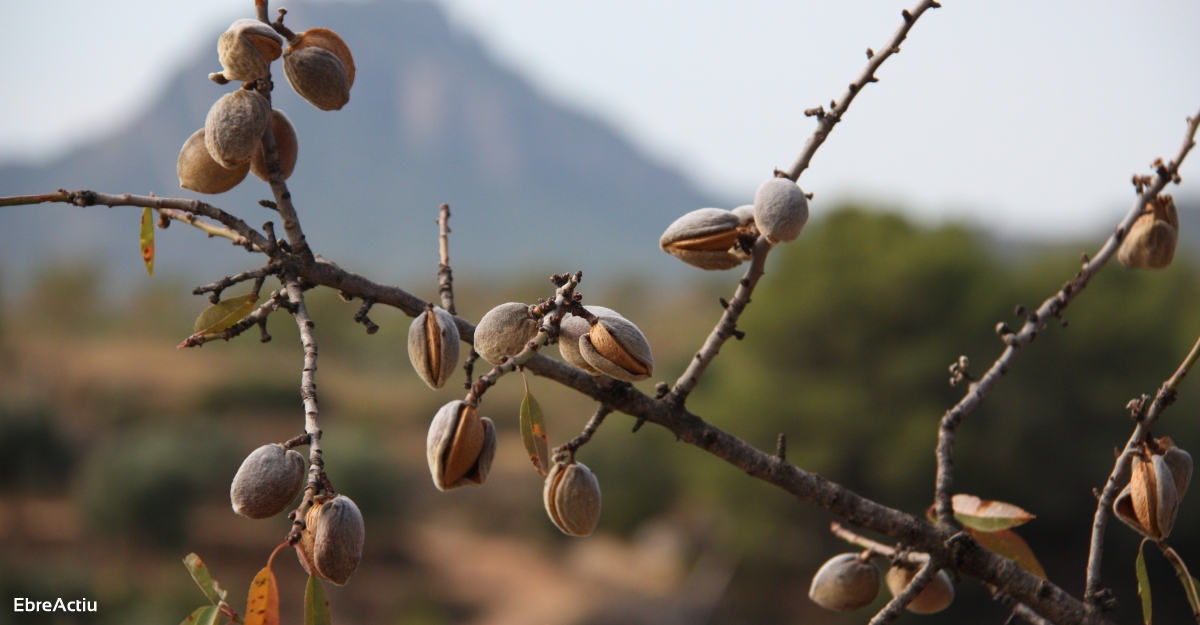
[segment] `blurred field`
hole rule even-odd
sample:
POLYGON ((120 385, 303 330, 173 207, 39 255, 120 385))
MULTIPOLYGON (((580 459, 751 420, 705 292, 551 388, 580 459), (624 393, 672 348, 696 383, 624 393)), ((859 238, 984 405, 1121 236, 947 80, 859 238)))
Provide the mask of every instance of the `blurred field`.
MULTIPOLYGON (((828 535, 829 514, 803 506, 651 425, 632 435, 630 418, 613 414, 578 458, 595 470, 603 489, 604 507, 598 535, 580 540, 559 535, 541 508, 541 480, 530 466, 516 431, 520 379, 506 378, 481 406, 502 431, 496 464, 485 488, 438 493, 429 480, 423 448, 428 421, 441 404, 463 393, 455 384, 433 393, 412 372, 403 346, 409 320, 391 309, 372 310, 381 332, 370 337, 350 319, 358 307, 320 290, 309 299, 320 347, 318 378, 328 473, 339 491, 355 499, 367 517, 367 553, 349 586, 328 589, 338 624, 757 624, 866 622, 866 611, 844 616, 822 612, 805 598, 811 574, 829 556, 849 549, 828 535)), ((301 433, 300 352, 293 321, 283 313, 270 320, 271 343, 260 344, 255 333, 199 349, 175 350, 207 300, 187 295, 194 285, 157 276, 128 301, 108 302, 88 264, 44 266, 30 291, 3 304, 0 354, 0 598, 86 598, 100 601, 98 614, 39 616, 0 611, 0 623, 177 623, 204 600, 179 561, 190 550, 201 554, 241 611, 249 581, 287 530, 286 518, 250 522, 229 511, 227 485, 246 452, 301 433)), ((747 338, 729 343, 688 406, 760 448, 771 448, 779 431, 788 434, 790 460, 890 505, 920 514, 932 499, 936 422, 962 391, 948 387, 946 367, 962 353, 979 375, 1003 346, 991 329, 1002 319, 1015 326, 1014 304, 1036 305, 1074 273, 1080 251, 1093 252, 1097 242, 1018 254, 960 226, 924 229, 893 215, 847 209, 812 224, 801 240, 779 249, 742 323, 747 338)), ((959 431, 957 489, 1018 504, 1039 517, 1019 531, 1034 547, 1052 580, 1079 595, 1094 499, 1131 424, 1122 406, 1132 397, 1156 390, 1200 334, 1200 278, 1183 255, 1158 274, 1108 267, 1064 314, 1070 326, 1044 331, 997 390, 959 431)), ((594 291, 583 266, 585 301, 618 309, 642 327, 655 350, 656 380, 674 380, 719 315, 718 295, 730 296, 737 275, 705 275, 688 285, 659 286, 635 278, 594 291)), ((477 284, 461 271, 456 282, 460 314, 476 320, 494 304, 546 297, 553 289, 544 276, 515 276, 506 284, 477 284)), ((1109 531, 1105 578, 1121 601, 1120 622, 1137 621, 1132 532, 1116 524, 1109 531)), ((546 410, 552 446, 576 435, 593 409, 591 402, 533 377, 530 386, 546 410)), ((974 580, 962 580, 954 607, 934 617, 902 617, 902 622, 1003 623, 1007 615, 974 580)), ((1190 380, 1156 431, 1192 451, 1200 450, 1199 389, 1190 380)), ((1166 623, 1185 614, 1183 594, 1161 558, 1148 556, 1158 615, 1166 623)), ((1185 499, 1171 544, 1200 568, 1200 498, 1185 499)), ((277 563, 284 622, 299 623, 304 574, 287 552, 277 563)), ((432 271, 427 282, 403 286, 426 298, 436 295, 432 271)))

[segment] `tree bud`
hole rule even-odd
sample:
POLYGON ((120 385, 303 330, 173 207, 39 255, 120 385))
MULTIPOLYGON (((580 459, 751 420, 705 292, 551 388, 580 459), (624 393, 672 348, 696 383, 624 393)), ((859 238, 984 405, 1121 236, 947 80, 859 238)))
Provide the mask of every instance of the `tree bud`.
MULTIPOLYGON (((955 593, 953 585, 947 573, 942 569, 933 578, 917 595, 907 606, 908 611, 919 614, 930 614, 942 611, 952 603, 955 593)), ((905 566, 893 565, 886 574, 886 583, 893 596, 900 594, 909 584, 916 574, 916 570, 905 566)))
MULTIPOLYGON (((583 370, 592 375, 602 375, 600 371, 592 366, 581 354, 579 341, 581 337, 588 334, 591 328, 590 324, 583 318, 573 315, 568 315, 560 322, 560 331, 558 339, 558 347, 564 361, 583 370)), ((598 316, 612 316, 621 317, 619 313, 608 308, 597 306, 586 306, 585 309, 592 314, 598 316)))
POLYGON ((305 517, 306 526, 302 532, 298 546, 304 557, 300 558, 301 564, 310 574, 340 586, 345 585, 361 561, 365 539, 365 527, 361 513, 353 501, 343 495, 332 497, 322 495, 315 498, 305 517))
POLYGON ((1190 483, 1192 468, 1192 460, 1189 454, 1175 446, 1168 436, 1155 440, 1148 440, 1138 454, 1133 456, 1130 482, 1119 494, 1114 502, 1113 510, 1116 517, 1144 536, 1157 540, 1166 539, 1173 528, 1179 505, 1190 483))
POLYGON ((1167 267, 1172 261, 1179 236, 1179 221, 1176 207, 1170 195, 1160 195, 1148 202, 1143 214, 1134 222, 1118 250, 1118 261, 1127 268, 1138 268, 1159 269, 1167 267))
POLYGON ((679 218, 668 227, 660 239, 660 248, 688 264, 707 270, 725 270, 738 266, 743 260, 729 251, 737 242, 741 223, 738 217, 729 211, 715 208, 702 208, 688 213, 679 218))
MULTIPOLYGON (((277 146, 277 153, 284 181, 291 176, 298 158, 298 138, 294 127, 287 115, 279 109, 272 109, 271 114, 271 123, 272 133, 277 146)), ((250 170, 255 176, 264 181, 269 182, 265 153, 260 141, 258 148, 254 152, 250 165, 250 170)))
POLYGON ((480 418, 475 408, 458 399, 443 406, 436 414, 430 427, 427 440, 427 459, 435 487, 443 491, 470 485, 480 485, 485 481, 495 454, 496 438, 494 425, 488 417, 480 418))
POLYGON ((283 445, 269 444, 257 448, 243 461, 232 482, 230 493, 233 510, 238 514, 253 519, 269 518, 283 512, 299 495, 305 483, 305 463, 303 457, 293 449, 285 451, 283 445))
POLYGON ((598 316, 596 323, 592 324, 588 333, 579 339, 579 350, 584 360, 594 368, 615 379, 627 381, 637 381, 649 378, 653 371, 653 359, 648 341, 642 332, 631 322, 620 316, 598 316))
POLYGON ((251 167, 249 163, 230 169, 223 167, 212 158, 205 144, 205 130, 201 128, 188 138, 180 152, 177 164, 177 171, 181 188, 208 194, 217 194, 225 192, 236 186, 245 178, 251 167))
POLYGON ((836 556, 824 563, 814 576, 809 591, 809 598, 820 606, 833 611, 852 611, 866 606, 873 602, 880 588, 880 577, 878 569, 868 560, 864 562, 856 553, 847 553, 836 556))
POLYGON ((572 536, 585 537, 591 534, 598 522, 601 506, 601 495, 598 482, 594 475, 585 465, 573 461, 569 463, 556 462, 545 479, 543 495, 546 509, 552 521, 563 532, 572 536))
POLYGON ((757 228, 767 241, 773 244, 791 241, 797 238, 806 224, 809 212, 807 199, 797 184, 787 178, 774 177, 761 184, 755 195, 754 204, 754 217, 757 228))
POLYGON ((515 355, 523 350, 526 344, 538 334, 540 323, 538 319, 532 317, 527 306, 520 303, 507 303, 495 307, 483 316, 476 328, 474 338, 474 348, 484 360, 493 365, 500 365, 506 357, 515 355))
POLYGON ((269 64, 280 57, 285 40, 269 25, 258 20, 250 19, 237 20, 219 39, 218 44, 219 59, 223 67, 223 76, 228 81, 239 81, 248 82, 269 75, 269 64))
POLYGON ((288 49, 283 56, 285 74, 289 83, 298 94, 321 110, 339 110, 348 102, 350 90, 354 82, 355 68, 353 58, 347 45, 335 32, 322 28, 314 28, 297 34, 289 43, 288 49))
POLYGON ((239 89, 220 98, 212 107, 207 115, 205 127, 205 144, 214 161, 223 167, 234 169, 249 163, 255 151, 259 147, 270 117, 271 109, 265 98, 253 91, 239 89))

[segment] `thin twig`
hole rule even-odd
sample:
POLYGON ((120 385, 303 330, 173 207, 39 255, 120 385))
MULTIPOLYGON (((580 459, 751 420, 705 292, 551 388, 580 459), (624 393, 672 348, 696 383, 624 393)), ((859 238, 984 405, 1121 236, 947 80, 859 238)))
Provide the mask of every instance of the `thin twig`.
POLYGON ((269 265, 262 268, 248 271, 233 275, 203 286, 198 287, 193 290, 192 295, 201 295, 209 292, 211 303, 215 304, 219 302, 220 296, 225 289, 237 284, 254 279, 257 285, 261 287, 261 280, 267 276, 277 274, 279 270, 278 266, 269 265))
POLYGON ((905 549, 903 550, 888 546, 856 533, 837 522, 831 522, 830 531, 837 537, 851 544, 862 547, 874 553, 892 560, 901 559, 915 566, 920 566, 928 562, 930 558, 927 553, 905 549))
POLYGON ((802 151, 787 173, 791 180, 796 181, 809 164, 812 158, 837 123, 841 121, 854 98, 868 84, 877 81, 874 74, 887 58, 900 51, 900 45, 905 39, 909 31, 919 18, 927 9, 940 7, 937 1, 931 0, 922 0, 913 10, 904 12, 904 22, 879 52, 868 51, 868 64, 838 100, 831 102, 831 110, 827 112, 821 108, 808 110, 805 114, 818 117, 817 127, 805 144, 802 151))
POLYGON ((1003 334, 1008 347, 977 382, 969 385, 967 394, 952 408, 946 412, 940 423, 937 449, 936 510, 938 523, 949 528, 953 523, 953 512, 951 499, 953 492, 953 455, 955 432, 961 421, 979 405, 988 391, 995 386, 1007 372, 1024 346, 1029 344, 1051 319, 1059 316, 1071 301, 1086 287, 1093 276, 1100 271, 1115 253, 1134 222, 1142 213, 1145 206, 1163 190, 1168 183, 1178 182, 1178 168, 1194 145, 1194 139, 1200 119, 1200 112, 1188 120, 1187 131, 1176 157, 1169 163, 1155 162, 1156 175, 1152 184, 1139 185, 1140 191, 1130 211, 1095 256, 1085 262, 1077 274, 1033 313, 1029 314, 1020 332, 1003 334))
POLYGON ((379 330, 379 326, 372 321, 367 315, 375 303, 372 299, 364 299, 359 311, 354 315, 353 320, 364 325, 368 334, 374 334, 379 330))
POLYGON ((450 216, 449 205, 444 203, 439 206, 439 217, 437 221, 439 228, 439 250, 440 258, 438 274, 439 284, 439 293, 443 308, 452 315, 456 315, 454 299, 452 270, 450 266, 448 236, 450 232, 448 224, 450 216))
POLYGON ((939 572, 941 568, 940 563, 933 559, 930 559, 921 565, 916 574, 905 588, 884 606, 870 621, 868 625, 886 625, 895 620, 939 572))
POLYGON ((319 426, 315 376, 317 365, 318 350, 313 331, 315 325, 309 317, 306 308, 302 288, 298 281, 289 278, 285 285, 286 293, 299 329, 304 355, 304 365, 302 370, 301 393, 305 410, 305 431, 309 438, 309 469, 308 480, 300 506, 293 513, 293 523, 286 540, 295 545, 301 538, 301 532, 305 527, 305 516, 319 490, 326 484, 322 451, 320 445, 322 432, 319 426))
POLYGON ((718 323, 675 384, 667 398, 668 400, 681 405, 696 386, 707 367, 715 358, 724 343, 735 334, 737 321, 750 301, 751 294, 764 272, 766 258, 773 245, 760 235, 753 246, 750 266, 741 280, 733 298, 726 307, 718 323))
POLYGON ((560 458, 573 460, 575 453, 579 448, 588 443, 604 420, 612 411, 612 409, 602 404, 597 409, 593 416, 588 421, 580 435, 566 443, 554 449, 551 457, 557 460, 560 458))
POLYGON ((1100 599, 1104 596, 1101 578, 1101 566, 1104 549, 1104 533, 1113 503, 1125 479, 1134 455, 1138 454, 1151 429, 1162 413, 1175 399, 1179 385, 1200 357, 1200 340, 1199 338, 1187 356, 1170 378, 1163 383, 1149 407, 1145 409, 1123 451, 1115 460, 1114 467, 1099 498, 1094 516, 1087 569, 1085 599, 1089 609, 1096 611, 1104 608, 1100 599))
MULTIPOLYGON (((248 248, 252 245, 248 238, 237 233, 228 227, 212 224, 198 217, 192 213, 175 209, 164 208, 156 210, 160 215, 172 220, 180 221, 203 231, 211 237, 220 237, 228 239, 235 245, 248 248)), ((254 247, 251 251, 261 251, 254 247)))
POLYGON ((282 300, 286 300, 286 294, 276 290, 265 303, 232 326, 220 332, 191 335, 180 344, 178 348, 198 347, 208 342, 216 340, 223 340, 228 341, 238 336, 256 324, 263 328, 263 342, 270 342, 270 337, 265 330, 265 324, 268 316, 282 306, 282 300))
MULTIPOLYGON (((157 209, 174 209, 195 215, 212 218, 223 224, 230 230, 246 239, 260 251, 267 249, 267 241, 261 234, 236 217, 218 208, 203 202, 178 198, 164 198, 126 194, 118 195, 101 193, 88 190, 68 191, 60 189, 59 192, 41 195, 0 197, 0 207, 46 203, 66 203, 81 207, 100 205, 112 207, 129 206, 157 209)), ((237 241, 223 231, 214 227, 210 233, 237 241)), ((203 228, 207 233, 210 229, 203 228)))

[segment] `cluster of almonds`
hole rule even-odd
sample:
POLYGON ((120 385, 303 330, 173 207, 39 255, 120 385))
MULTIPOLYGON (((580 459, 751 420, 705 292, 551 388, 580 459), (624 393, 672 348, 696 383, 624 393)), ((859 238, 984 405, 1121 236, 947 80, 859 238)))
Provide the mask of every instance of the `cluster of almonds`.
POLYGON ((1147 440, 1137 454, 1133 456, 1130 483, 1120 492, 1113 505, 1113 510, 1116 517, 1144 536, 1156 540, 1162 540, 1168 537, 1174 525, 1179 505, 1185 495, 1191 479, 1193 464, 1190 454, 1176 446, 1169 437, 1147 440))
POLYGON ((1167 267, 1173 259, 1179 236, 1179 221, 1177 211, 1172 196, 1163 194, 1156 197, 1147 203, 1142 214, 1133 224, 1118 250, 1118 261, 1127 268, 1137 268, 1160 269, 1167 267))
POLYGON ((268 100, 252 88, 258 80, 270 76, 270 63, 282 57, 287 79, 297 93, 322 110, 337 110, 346 104, 354 77, 354 62, 348 47, 335 32, 320 27, 294 34, 286 41, 272 26, 258 20, 244 19, 235 22, 218 40, 218 54, 224 71, 209 76, 221 85, 233 81, 243 81, 243 87, 220 98, 209 111, 204 128, 196 131, 184 144, 176 164, 181 188, 208 194, 224 193, 236 186, 250 173, 267 182, 268 173, 261 140, 269 124, 276 142, 283 178, 291 177, 298 155, 298 138, 294 127, 285 113, 271 107, 268 100))
MULTIPOLYGON (((580 314, 567 314, 560 322, 558 343, 563 359, 595 376, 606 375, 618 380, 635 381, 647 379, 654 369, 650 344, 637 326, 612 309, 590 305, 580 314)), ((488 417, 480 417, 475 406, 456 399, 440 408, 432 421, 427 438, 427 459, 434 485, 441 491, 484 483, 496 452, 495 424, 488 417)), ((545 480, 543 495, 548 516, 564 533, 574 536, 589 536, 599 519, 601 497, 598 481, 587 467, 568 456, 555 462, 545 480)), ((422 379, 433 389, 441 388, 453 373, 459 358, 459 334, 453 315, 431 304, 411 323, 407 342, 410 360, 422 379)), ((521 303, 512 302, 498 305, 483 316, 475 330, 473 348, 486 361, 496 366, 522 351, 540 332, 541 320, 532 308, 521 303)))
MULTIPOLYGON (((870 560, 870 552, 841 554, 827 561, 815 574, 809 592, 809 598, 822 607, 835 611, 850 611, 859 609, 871 604, 878 594, 880 583, 879 571, 870 560)), ((944 569, 938 573, 906 607, 910 611, 919 614, 929 614, 939 612, 949 606, 954 598, 954 586, 944 569)), ((909 585, 917 570, 903 561, 897 561, 888 571, 885 577, 888 588, 894 597, 899 594, 909 585)))
MULTIPOLYGON (((299 546, 302 564, 312 575, 343 586, 360 563, 363 550, 365 527, 361 513, 353 501, 342 495, 334 497, 317 495, 305 518, 306 523, 299 546)), ((279 444, 267 444, 253 451, 243 462, 233 480, 230 493, 233 510, 238 514, 253 519, 265 519, 283 512, 301 493, 305 484, 305 462, 300 454, 279 444)))
POLYGON ((703 208, 685 214, 670 225, 660 239, 660 247, 668 253, 691 265, 708 270, 724 270, 734 268, 750 258, 750 248, 759 233, 771 244, 796 240, 808 219, 807 197, 793 181, 785 177, 775 177, 761 184, 755 195, 754 204, 739 207, 731 211, 715 208, 703 208))

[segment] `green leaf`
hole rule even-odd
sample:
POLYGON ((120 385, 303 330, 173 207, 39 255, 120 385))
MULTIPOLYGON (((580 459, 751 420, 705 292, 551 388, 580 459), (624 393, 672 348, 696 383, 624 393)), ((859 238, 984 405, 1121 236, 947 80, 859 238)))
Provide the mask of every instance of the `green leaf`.
POLYGON ((544 477, 548 474, 550 458, 548 444, 548 436, 543 412, 535 398, 527 392, 524 397, 520 406, 520 428, 523 441, 532 462, 539 473, 544 477))
POLYGON ((201 607, 197 609, 180 624, 182 625, 215 625, 220 615, 220 609, 214 605, 201 607))
POLYGON ((1020 536, 1010 530, 1001 530, 993 532, 980 531, 968 527, 967 531, 979 542, 988 549, 1004 557, 1012 560, 1017 564, 1032 574, 1043 579, 1048 579, 1047 575, 1029 546, 1020 536))
POLYGON ((197 554, 191 553, 183 559, 186 568, 204 593, 214 605, 218 604, 226 599, 227 591, 220 588, 218 583, 212 578, 206 566, 197 554))
POLYGON ((275 577, 269 565, 262 569, 256 576, 252 582, 248 596, 245 621, 245 625, 279 625, 279 595, 275 577))
POLYGON ((1034 515, 1014 505, 998 501, 982 500, 976 496, 963 494, 955 494, 952 499, 955 518, 966 527, 984 532, 994 532, 1018 526, 1036 518, 1034 515))
POLYGON ((1193 614, 1200 621, 1200 581, 1191 575, 1182 559, 1174 549, 1164 544, 1159 544, 1160 549, 1172 565, 1183 587, 1193 614))
POLYGON ((154 217, 153 210, 147 207, 143 211, 141 222, 139 242, 142 257, 144 261, 149 275, 153 277, 155 250, 154 217))
POLYGON ((1142 611, 1145 625, 1151 625, 1152 613, 1152 604, 1150 584, 1144 558, 1144 547, 1146 540, 1143 540, 1139 547, 1139 552, 1135 564, 1138 587, 1138 594, 1141 599, 1142 611))
POLYGON ((209 334, 221 332, 231 327, 252 312, 258 297, 254 292, 243 295, 226 299, 205 309, 196 320, 193 331, 197 334, 209 334))
POLYGON ((331 619, 328 601, 321 583, 318 578, 310 575, 306 588, 304 603, 304 625, 331 625, 331 619))

